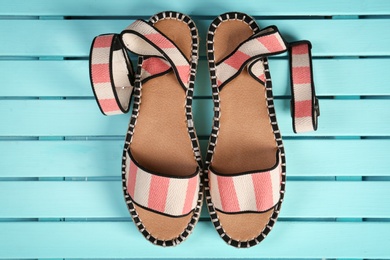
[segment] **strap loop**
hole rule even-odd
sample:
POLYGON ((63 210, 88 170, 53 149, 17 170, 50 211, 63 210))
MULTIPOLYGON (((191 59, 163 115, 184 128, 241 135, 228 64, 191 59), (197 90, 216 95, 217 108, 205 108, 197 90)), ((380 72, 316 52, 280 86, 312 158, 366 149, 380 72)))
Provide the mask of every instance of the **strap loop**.
POLYGON ((111 115, 127 113, 129 111, 131 96, 134 84, 134 71, 126 51, 117 34, 106 34, 95 37, 91 45, 90 60, 90 74, 91 84, 96 100, 101 111, 105 115, 111 115))

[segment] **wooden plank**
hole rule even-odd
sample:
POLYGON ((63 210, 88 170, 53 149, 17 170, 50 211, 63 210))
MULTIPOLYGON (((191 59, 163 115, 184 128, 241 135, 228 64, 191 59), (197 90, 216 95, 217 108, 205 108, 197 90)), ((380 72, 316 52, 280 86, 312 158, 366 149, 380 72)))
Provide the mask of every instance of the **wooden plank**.
POLYGON ((268 258, 367 258, 383 259, 390 257, 390 248, 383 245, 390 244, 390 237, 386 234, 390 233, 390 225, 386 223, 330 223, 286 222, 278 221, 270 235, 258 246, 243 250, 238 250, 225 244, 220 238, 210 222, 200 222, 186 242, 177 247, 165 248, 157 247, 146 241, 131 222, 118 222, 114 223, 94 222, 47 223, 43 222, 29 223, 0 223, 0 228, 3 234, 0 238, 0 257, 5 258, 141 258, 153 258, 157 257, 165 259, 201 258, 210 259, 235 258, 249 259, 268 258), (284 247, 289 250, 279 250, 284 247))
POLYGON ((125 135, 130 115, 106 116, 102 115, 97 106, 95 100, 26 100, 22 101, 18 100, 2 100, 0 107, 4 112, 0 117, 3 121, 3 125, 0 136, 63 136, 74 135, 79 136, 86 135, 90 136, 113 135, 125 135), (18 130, 19 126, 23 128, 18 130))
POLYGON ((120 141, 2 141, 0 147, 0 155, 3 159, 0 162, 0 169, 4 169, 0 173, 0 177, 70 177, 80 177, 88 179, 88 177, 110 177, 119 176, 124 139, 120 141), (23 163, 19 163, 22 157, 23 163))
MULTIPOLYGON (((0 136, 110 136, 117 135, 122 136, 126 133, 129 115, 124 115, 107 117, 102 115, 98 109, 94 100, 3 100, 0 104, 0 120, 2 124, 0 131, 0 136)), ((320 100, 321 112, 319 128, 316 132, 302 134, 298 136, 389 136, 390 130, 390 102, 383 100, 320 100)), ((196 128, 199 136, 209 136, 212 120, 212 102, 208 99, 194 100, 194 115, 196 128)), ((280 128, 284 136, 297 136, 292 132, 289 100, 276 100, 275 104, 280 128)))
MULTIPOLYGON (((119 32, 129 25, 133 20, 0 20, 0 30, 8 40, 4 42, 0 51, 1 56, 19 56, 38 57, 45 56, 88 57, 92 38, 102 33, 119 32), (20 38, 22 34, 24 39, 28 39, 28 46, 20 38)), ((375 19, 361 20, 357 19, 315 20, 285 20, 266 20, 259 23, 263 27, 276 24, 287 40, 295 40, 310 39, 313 45, 313 56, 379 56, 390 55, 390 35, 381 33, 390 27, 390 19, 375 19), (372 41, 371 39, 377 39, 381 40, 372 41)), ((202 39, 204 37, 211 20, 196 20, 202 39)))
POLYGON ((85 0, 81 2, 76 0, 68 0, 60 4, 56 4, 49 0, 34 0, 27 6, 23 0, 8 0, 2 2, 2 7, 0 10, 0 15, 27 15, 82 16, 149 16, 162 10, 175 10, 187 13, 191 15, 218 15, 229 9, 245 12, 251 15, 269 16, 282 15, 323 15, 327 16, 332 15, 385 15, 389 12, 390 6, 386 0, 374 1, 365 0, 352 4, 347 0, 331 0, 324 3, 315 3, 309 0, 303 0, 292 2, 287 0, 283 0, 275 2, 260 1, 252 2, 243 2, 237 5, 235 0, 225 0, 223 5, 205 0, 201 0, 189 2, 183 5, 181 1, 177 0, 166 2, 163 8, 158 0, 152 0, 140 2, 127 1, 123 0, 114 0, 109 2, 101 1, 85 0))
POLYGON ((0 79, 0 85, 2 86, 0 90, 0 96, 7 97, 92 97, 93 95, 89 77, 89 65, 87 60, 44 61, 42 60, 18 61, 0 61, 0 71, 7 71, 7 73, 3 73, 0 79))
MULTIPOLYGON (((0 178, 66 177, 71 178, 100 178, 104 177, 119 178, 122 152, 124 140, 107 141, 102 140, 98 141, 0 141, 0 170, 0 178), (19 163, 22 157, 23 163, 19 163)), ((320 177, 325 176, 329 177, 340 176, 390 176, 390 172, 386 163, 390 152, 390 139, 382 140, 285 140, 287 163, 287 173, 289 177, 320 177)), ((201 140, 200 144, 204 151, 207 146, 207 140, 201 140)))
MULTIPOLYGON (((130 220, 130 216, 125 205, 122 192, 121 181, 37 181, 33 182, 15 181, 0 182, 0 218, 82 218, 125 218, 130 220)), ((390 207, 383 207, 383 201, 390 201, 390 182, 383 182, 377 181, 373 182, 323 181, 288 181, 286 195, 280 217, 285 218, 390 218, 390 207)), ((202 212, 203 217, 208 218, 207 209, 202 212)))
POLYGON ((299 176, 303 177, 318 176, 389 176, 390 172, 388 167, 385 163, 390 153, 389 139, 381 140, 291 140, 284 141, 286 150, 287 168, 287 172, 288 176, 299 176))
MULTIPOLYGON (((381 136, 388 136, 390 132, 390 124, 386 123, 382 123, 382 119, 389 123, 390 119, 390 102, 387 100, 321 100, 320 103, 321 111, 321 115, 319 119, 319 124, 318 131, 304 134, 310 136, 381 136), (372 128, 376 128, 373 135, 372 128)), ((288 100, 280 101, 276 100, 275 103, 279 124, 281 131, 284 136, 302 136, 303 134, 297 135, 293 133, 290 122, 291 118, 289 109, 290 101, 288 100)))
MULTIPOLYGON (((88 74, 88 61, 84 60, 44 61, 40 60, 22 61, 0 61, 0 71, 8 71, 0 77, 0 96, 9 97, 93 97, 88 74)), ((386 72, 390 66, 390 59, 386 58, 382 59, 315 59, 313 62, 316 90, 318 96, 349 95, 365 96, 372 95, 379 96, 386 95, 390 95, 390 89, 384 82, 390 82, 390 74, 386 72)), ((270 64, 273 82, 274 96, 281 96, 290 95, 288 63, 287 60, 271 59, 270 64)), ((207 62, 204 60, 200 60, 198 68, 195 91, 195 96, 211 96, 210 82, 207 62)))
MULTIPOLYGON (((317 96, 350 96, 354 95, 363 96, 376 95, 374 96, 390 95, 390 89, 385 82, 390 82, 390 75, 385 70, 390 67, 390 59, 369 59, 365 58, 359 59, 313 59, 313 73, 317 96)), ((273 87, 275 96, 286 95, 290 95, 289 67, 287 61, 270 58, 270 70, 272 78, 273 87)))

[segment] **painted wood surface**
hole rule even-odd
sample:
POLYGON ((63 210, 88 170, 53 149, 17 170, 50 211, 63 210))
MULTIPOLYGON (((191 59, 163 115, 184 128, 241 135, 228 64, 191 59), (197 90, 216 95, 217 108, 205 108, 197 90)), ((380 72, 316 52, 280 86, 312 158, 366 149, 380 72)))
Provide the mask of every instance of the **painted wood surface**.
POLYGON ((203 222, 199 223, 191 236, 180 247, 168 248, 160 248, 152 245, 147 241, 141 238, 132 222, 101 222, 92 220, 87 222, 64 222, 0 223, 0 229, 7 234, 14 234, 14 237, 0 236, 1 248, 0 257, 8 258, 11 254, 14 258, 53 258, 61 256, 61 258, 86 258, 99 259, 103 258, 168 259, 181 259, 185 258, 204 259, 232 258, 238 259, 281 258, 323 258, 367 258, 382 259, 388 257, 390 249, 383 245, 390 244, 390 238, 386 235, 378 236, 378 234, 390 233, 390 225, 386 223, 345 223, 280 221, 267 239, 263 241, 262 247, 256 247, 245 250, 238 250, 231 247, 227 247, 214 230, 211 222, 203 222), (281 248, 282 244, 287 246, 281 248))
MULTIPOLYGON (((58 57, 87 57, 92 39, 97 35, 105 33, 120 32, 135 20, 133 19, 107 20, 81 20, 75 19, 53 20, 21 20, 5 19, 0 21, 0 30, 7 34, 8 40, 2 43, 0 55, 7 56, 16 56, 35 57, 39 56, 58 57), (21 31, 29 43, 19 39, 21 31)), ((317 19, 303 20, 283 19, 279 20, 260 20, 259 25, 263 27, 275 24, 287 40, 295 40, 310 39, 313 45, 312 56, 379 56, 390 55, 390 34, 380 34, 380 40, 372 40, 378 38, 381 31, 385 32, 390 26, 390 21, 386 19, 317 19)), ((194 19, 201 35, 205 35, 212 19, 194 19)), ((205 56, 205 48, 201 48, 200 55, 205 56)))
POLYGON ((224 0, 173 1, 81 0, 56 1, 46 0, 0 0, 0 29, 2 33, 0 50, 0 259, 94 259, 98 258, 155 259, 239 259, 279 258, 288 259, 390 259, 390 170, 387 164, 390 157, 390 33, 390 1, 383 0, 275 1, 244 1, 224 0), (201 54, 197 76, 194 103, 194 116, 203 154, 211 128, 212 116, 211 91, 205 55, 205 34, 211 19, 226 11, 242 11, 254 16, 262 28, 275 23, 288 40, 310 39, 313 43, 314 75, 321 108, 320 124, 318 132, 299 135, 292 134, 289 106, 290 93, 287 57, 283 55, 271 58, 270 62, 278 121, 285 141, 287 161, 287 181, 286 195, 280 218, 270 235, 259 246, 246 250, 231 249, 220 239, 209 221, 207 210, 203 211, 201 220, 189 240, 175 248, 161 249, 150 244, 137 232, 131 221, 121 194, 120 173, 121 153, 129 115, 106 117, 101 115, 93 98, 88 75, 88 59, 90 43, 94 36, 102 33, 119 32, 138 17, 146 19, 154 13, 166 10, 177 10, 193 17, 200 31, 201 54))
MULTIPOLYGON (((81 179, 77 181, 13 181, 0 183, 0 195, 2 199, 0 215, 5 218, 112 218, 131 219, 123 202, 123 196, 120 189, 121 181, 90 181, 81 179)), ((382 207, 383 201, 390 201, 390 196, 387 183, 383 181, 346 182, 330 181, 290 181, 286 198, 280 218, 378 218, 387 217, 390 213, 390 207, 382 207), (355 193, 358 189, 359 193, 355 193)), ((202 215, 205 220, 209 216, 205 210, 202 215)))

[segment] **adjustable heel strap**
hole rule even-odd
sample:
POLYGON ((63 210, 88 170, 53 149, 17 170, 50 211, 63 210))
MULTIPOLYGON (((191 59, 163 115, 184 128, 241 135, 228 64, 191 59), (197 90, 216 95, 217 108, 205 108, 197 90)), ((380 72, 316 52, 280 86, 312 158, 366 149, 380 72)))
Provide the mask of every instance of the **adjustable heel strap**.
POLYGON ((289 44, 291 87, 292 100, 291 101, 291 114, 293 121, 293 129, 295 133, 299 133, 317 130, 318 122, 318 117, 320 113, 318 100, 315 94, 315 91, 313 79, 312 65, 311 48, 311 43, 308 41, 300 41, 298 42, 294 42, 289 44))
POLYGON ((91 45, 90 60, 90 74, 91 84, 96 100, 101 111, 105 115, 113 115, 127 113, 129 110, 134 83, 134 71, 126 50, 120 40, 119 35, 115 34, 106 34, 95 37, 91 45))

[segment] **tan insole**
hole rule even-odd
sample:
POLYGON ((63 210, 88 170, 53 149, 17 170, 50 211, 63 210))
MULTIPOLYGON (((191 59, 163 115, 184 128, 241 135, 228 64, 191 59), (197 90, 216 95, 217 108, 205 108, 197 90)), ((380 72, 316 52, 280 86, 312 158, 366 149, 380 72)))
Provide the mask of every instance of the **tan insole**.
MULTIPOLYGON (((245 68, 240 75, 224 86, 220 92, 220 127, 218 135, 218 142, 213 155, 212 168, 222 174, 233 174, 248 171, 266 169, 272 167, 276 162, 276 154, 277 146, 270 122, 266 99, 266 88, 250 76, 245 68)), ((246 24, 240 21, 229 21, 221 24, 217 29, 215 33, 214 43, 215 51, 215 59, 217 63, 232 52, 242 42, 251 36, 253 33, 252 29, 246 24)))
MULTIPOLYGON (((162 76, 149 80, 142 85, 140 110, 134 131, 132 142, 130 148, 134 159, 142 166, 148 170, 171 176, 187 176, 193 174, 198 166, 195 159, 190 138, 188 132, 185 111, 186 94, 173 72, 171 72, 162 76)), ((159 239, 166 240, 173 239, 179 236, 186 228, 192 216, 191 214, 183 217, 175 218, 166 216, 146 210, 140 207, 135 205, 138 214, 146 229, 155 237, 159 239)), ((173 41, 189 60, 191 56, 192 41, 190 30, 187 24, 178 20, 168 19, 159 21, 153 25, 157 28, 173 41)))
MULTIPOLYGON (((142 85, 140 111, 136 124, 131 146, 131 151, 133 156, 138 163, 147 169, 161 174, 183 176, 190 175, 195 172, 197 166, 192 148, 191 140, 188 133, 186 121, 185 108, 186 94, 173 72, 171 72, 162 76, 149 80, 142 85)), ((160 20, 154 26, 161 31, 176 43, 189 60, 191 56, 191 35, 188 26, 183 22, 175 20, 160 20)))
MULTIPOLYGON (((266 88, 250 76, 246 68, 238 76, 222 88, 220 92, 220 128, 211 166, 217 172, 225 175, 271 168, 276 162, 276 157, 277 145, 270 122, 266 99, 266 88)), ((225 231, 228 235, 235 239, 244 241, 252 239, 259 235, 268 222, 273 210, 263 213, 255 213, 225 214, 218 211, 218 216, 225 231)), ((237 46, 253 34, 252 29, 245 22, 232 20, 223 23, 216 29, 214 41, 215 59, 217 63, 236 49, 237 46)))
POLYGON ((257 81, 250 76, 245 69, 240 75, 225 86, 220 93, 220 108, 221 112, 220 121, 220 128, 218 136, 218 142, 213 157, 212 166, 214 170, 222 174, 235 174, 248 171, 267 169, 275 165, 276 161, 276 152, 277 146, 270 122, 269 115, 266 103, 265 88, 257 81))

